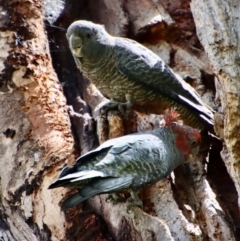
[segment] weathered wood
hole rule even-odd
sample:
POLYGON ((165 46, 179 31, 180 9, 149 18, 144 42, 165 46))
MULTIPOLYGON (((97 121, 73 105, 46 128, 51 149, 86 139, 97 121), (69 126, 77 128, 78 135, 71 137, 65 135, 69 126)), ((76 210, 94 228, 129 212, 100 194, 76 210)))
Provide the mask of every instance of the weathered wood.
POLYGON ((239 94, 239 19, 240 5, 239 1, 192 0, 190 6, 190 0, 154 0, 114 1, 108 0, 72 1, 68 0, 53 8, 45 1, 45 16, 48 20, 46 27, 48 31, 47 37, 44 29, 42 11, 43 1, 6 0, 1 2, 0 34, 1 38, 0 87, 0 163, 1 191, 0 238, 4 240, 121 240, 187 240, 238 240, 240 236, 239 194, 240 190, 238 174, 239 170, 239 94), (161 117, 153 115, 147 116, 129 111, 124 119, 118 111, 111 111, 106 115, 100 115, 98 108, 108 100, 89 81, 83 78, 76 67, 68 48, 64 30, 76 19, 87 19, 104 24, 109 32, 116 35, 134 38, 148 47, 165 60, 175 72, 196 88, 204 101, 216 110, 216 133, 223 139, 223 151, 220 141, 213 140, 211 150, 208 149, 209 141, 204 139, 205 146, 195 161, 189 166, 180 167, 166 179, 143 190, 140 195, 144 205, 143 211, 136 207, 130 213, 126 212, 127 203, 114 204, 105 201, 106 195, 97 196, 64 213, 58 204, 71 192, 66 189, 47 190, 48 185, 54 180, 63 166, 74 163, 77 155, 85 153, 107 139, 133 132, 152 129, 161 123, 161 117), (57 25, 63 29, 58 29, 48 25, 57 25), (49 52, 48 42, 51 48, 49 52))
POLYGON ((240 76, 239 59, 240 33, 239 27, 240 27, 239 15, 240 5, 239 1, 202 1, 201 3, 197 1, 192 1, 191 7, 193 12, 199 38, 207 54, 214 72, 217 78, 218 86, 218 91, 221 101, 221 109, 218 110, 223 114, 224 127, 223 138, 225 143, 224 152, 221 153, 226 166, 235 184, 238 194, 240 193, 239 172, 239 165, 238 165, 240 153, 239 145, 240 141, 238 134, 240 130, 240 120, 239 116, 240 110, 240 99, 239 95, 240 89, 239 74, 240 76), (205 18, 205 22, 201 20, 205 18))
POLYGON ((61 228, 65 225, 64 215, 58 206, 60 200, 65 191, 51 192, 47 190, 48 185, 54 180, 54 173, 48 169, 53 165, 55 170, 64 164, 65 160, 73 153, 73 140, 70 128, 70 123, 66 107, 66 100, 51 63, 46 35, 44 30, 41 1, 1 1, 2 11, 6 13, 8 20, 1 29, 1 57, 2 55, 1 76, 2 92, 0 98, 0 125, 1 129, 0 140, 1 166, 0 170, 1 182, 1 198, 3 218, 14 240, 50 240, 50 236, 59 240, 65 238, 65 230, 61 228), (54 220, 58 220, 58 226, 54 220))

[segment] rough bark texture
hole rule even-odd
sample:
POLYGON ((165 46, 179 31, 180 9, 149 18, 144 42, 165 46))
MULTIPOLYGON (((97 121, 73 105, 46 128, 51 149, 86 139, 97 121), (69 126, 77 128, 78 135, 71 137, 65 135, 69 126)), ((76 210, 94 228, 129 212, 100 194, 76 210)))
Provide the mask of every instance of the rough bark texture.
POLYGON ((0 46, 0 93, 0 151, 1 177, 0 240, 79 240, 83 241, 98 240, 137 240, 190 240, 240 240, 239 197, 240 193, 239 172, 239 102, 239 35, 240 23, 239 19, 240 3, 236 0, 219 1, 213 0, 204 1, 190 0, 120 0, 95 0, 67 1, 7 0, 0 3, 1 12, 0 21, 1 37, 0 46), (215 121, 215 130, 221 141, 213 139, 211 143, 206 138, 201 152, 195 162, 188 166, 180 167, 166 179, 144 189, 140 194, 144 204, 143 211, 136 207, 128 214, 126 210, 127 203, 114 204, 105 201, 106 195, 97 196, 65 212, 61 211, 59 204, 71 192, 65 189, 47 190, 48 185, 54 180, 64 165, 74 163, 76 157, 90 150, 107 139, 129 133, 151 129, 159 125, 162 117, 153 115, 147 116, 129 110, 124 120, 118 111, 110 111, 107 116, 100 115, 99 109, 107 100, 89 81, 81 76, 68 49, 65 33, 66 28, 76 19, 85 19, 104 24, 111 34, 132 38, 142 43, 156 53, 177 73, 186 81, 196 88, 204 101, 216 110, 215 121))
MULTIPOLYGON (((2 58, 1 71, 1 96, 0 123, 1 129, 0 142, 1 164, 0 174, 1 178, 1 217, 8 228, 13 238, 7 238, 3 240, 37 240, 64 239, 66 231, 60 227, 66 226, 64 216, 57 204, 65 192, 58 191, 53 194, 47 191, 47 187, 54 178, 53 175, 71 154, 73 150, 73 141, 66 106, 66 101, 56 75, 52 67, 51 60, 48 49, 48 41, 44 31, 41 1, 1 1, 2 13, 4 13, 5 21, 1 26, 1 54, 2 58), (55 218, 59 221, 56 227, 55 218)), ((4 237, 4 232, 0 235, 4 237)))

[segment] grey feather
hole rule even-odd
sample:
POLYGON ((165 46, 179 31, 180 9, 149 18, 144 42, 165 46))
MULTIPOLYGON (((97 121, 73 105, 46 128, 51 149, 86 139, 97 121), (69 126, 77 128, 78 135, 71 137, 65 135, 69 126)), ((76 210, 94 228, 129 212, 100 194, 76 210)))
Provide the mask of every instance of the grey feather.
POLYGON ((165 64, 161 58, 142 45, 130 39, 112 36, 106 32, 103 26, 87 21, 80 20, 73 23, 69 26, 67 33, 70 48, 77 65, 84 75, 94 83, 105 96, 121 103, 130 102, 135 109, 142 112, 149 113, 162 114, 162 111, 172 106, 177 108, 185 122, 199 128, 206 127, 213 131, 212 127, 214 122, 213 114, 213 110, 202 102, 201 98, 193 88, 178 76, 165 64))
POLYGON ((103 193, 117 192, 125 189, 129 190, 137 190, 146 184, 158 181, 165 177, 178 166, 187 161, 192 155, 196 155, 201 138, 200 134, 197 130, 187 126, 183 126, 176 124, 171 124, 170 126, 162 127, 147 133, 141 133, 124 136, 106 141, 96 149, 86 154, 79 158, 74 166, 65 168, 54 183, 49 186, 49 189, 56 188, 62 186, 72 188, 78 188, 79 192, 70 197, 64 203, 64 207, 69 207, 85 200, 92 196, 103 193))
POLYGON ((91 182, 87 185, 82 188, 79 192, 74 194, 69 197, 63 202, 62 207, 63 209, 67 209, 72 207, 78 204, 91 197, 100 193, 107 193, 123 189, 127 189, 130 185, 131 183, 132 177, 125 177, 123 178, 111 178, 101 179, 95 180, 92 184, 91 182))

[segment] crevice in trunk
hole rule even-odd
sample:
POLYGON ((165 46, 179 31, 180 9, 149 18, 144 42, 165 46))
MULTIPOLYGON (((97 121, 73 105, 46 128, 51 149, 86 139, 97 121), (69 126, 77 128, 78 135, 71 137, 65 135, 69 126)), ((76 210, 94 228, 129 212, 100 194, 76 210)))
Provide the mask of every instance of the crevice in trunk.
POLYGON ((216 198, 222 208, 224 213, 218 215, 223 215, 225 220, 226 220, 230 227, 233 227, 233 230, 236 240, 240 240, 240 220, 238 202, 238 196, 233 182, 229 175, 220 155, 220 152, 222 148, 222 142, 216 141, 213 145, 210 151, 209 156, 209 161, 207 171, 207 178, 211 186, 215 192, 217 197, 216 198))

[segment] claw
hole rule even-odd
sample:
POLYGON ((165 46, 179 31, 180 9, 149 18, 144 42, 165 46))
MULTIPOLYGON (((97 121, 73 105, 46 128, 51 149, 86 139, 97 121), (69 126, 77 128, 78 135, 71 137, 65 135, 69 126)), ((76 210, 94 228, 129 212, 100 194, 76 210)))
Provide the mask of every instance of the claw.
POLYGON ((137 206, 141 208, 142 210, 143 208, 143 204, 141 200, 139 199, 138 195, 139 191, 133 190, 130 192, 131 196, 131 197, 129 201, 131 202, 127 207, 127 212, 128 214, 132 207, 133 207, 137 206))
POLYGON ((110 100, 110 101, 101 107, 100 112, 102 115, 106 115, 106 113, 110 110, 115 109, 119 108, 118 107, 119 102, 116 102, 112 100, 110 100))
POLYGON ((123 103, 119 103, 118 108, 120 112, 124 117, 126 110, 132 108, 132 104, 127 95, 126 96, 127 102, 123 103))
POLYGON ((125 200, 125 198, 124 198, 120 195, 116 193, 112 193, 114 194, 109 194, 107 198, 105 200, 106 202, 111 201, 114 203, 112 204, 116 204, 120 202, 124 202, 125 200))
POLYGON ((103 115, 107 115, 106 114, 109 110, 118 109, 123 116, 125 115, 126 110, 131 108, 132 106, 132 104, 130 100, 129 99, 128 95, 126 95, 127 102, 124 103, 115 101, 113 100, 111 100, 107 103, 100 109, 100 113, 103 115))

